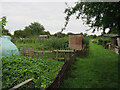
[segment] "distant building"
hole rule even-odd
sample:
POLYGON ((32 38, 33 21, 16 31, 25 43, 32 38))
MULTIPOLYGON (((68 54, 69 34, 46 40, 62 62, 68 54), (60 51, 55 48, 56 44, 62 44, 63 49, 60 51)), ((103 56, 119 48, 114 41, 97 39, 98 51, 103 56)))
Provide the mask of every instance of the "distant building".
POLYGON ((120 35, 116 34, 104 34, 105 37, 110 37, 111 39, 111 44, 109 45, 109 49, 113 50, 114 51, 119 54, 120 54, 120 35))
POLYGON ((119 46, 120 48, 120 35, 116 34, 104 34, 105 37, 110 37, 111 39, 111 44, 117 46, 119 46))
POLYGON ((40 38, 44 38, 48 39, 50 37, 47 35, 39 35, 40 38))

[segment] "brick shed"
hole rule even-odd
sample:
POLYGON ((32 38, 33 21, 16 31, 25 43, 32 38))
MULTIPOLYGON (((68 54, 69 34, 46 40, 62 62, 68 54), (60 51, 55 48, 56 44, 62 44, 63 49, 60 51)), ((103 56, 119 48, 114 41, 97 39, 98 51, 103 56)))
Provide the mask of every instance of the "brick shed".
POLYGON ((78 50, 82 50, 82 43, 83 35, 69 35, 69 47, 72 49, 78 50))

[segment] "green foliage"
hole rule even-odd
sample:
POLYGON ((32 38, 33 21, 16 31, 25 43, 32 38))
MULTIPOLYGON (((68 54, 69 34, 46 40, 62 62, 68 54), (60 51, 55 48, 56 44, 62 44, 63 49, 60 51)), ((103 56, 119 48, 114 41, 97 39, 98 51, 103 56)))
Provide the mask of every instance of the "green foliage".
POLYGON ((93 35, 93 39, 97 37, 96 35, 93 35))
POLYGON ((103 40, 104 39, 100 38, 98 40, 98 45, 103 45, 103 40))
POLYGON ((43 34, 46 35, 51 35, 49 31, 44 31, 43 34))
POLYGON ((2 31, 5 30, 6 22, 7 24, 6 17, 4 15, 1 19, 0 17, 0 37, 2 35, 2 31))
POLYGON ((56 37, 61 38, 65 37, 65 34, 61 32, 58 32, 53 35, 56 37))
POLYGON ((14 31, 14 36, 20 38, 25 38, 26 36, 25 32, 21 30, 18 30, 14 31))
POLYGON ((35 23, 31 23, 28 27, 27 25, 24 30, 18 30, 14 32, 14 36, 17 37, 23 37, 21 38, 27 37, 38 36, 42 34, 46 34, 45 33, 49 34, 49 32, 44 32, 44 30, 45 30, 43 25, 42 25, 37 22, 33 22, 35 23))
POLYGON ((37 59, 27 58, 23 56, 17 57, 19 56, 14 56, 10 57, 3 57, 2 60, 2 71, 3 75, 2 80, 2 85, 4 89, 8 89, 11 88, 16 85, 21 83, 26 80, 32 78, 34 78, 35 88, 46 88, 55 77, 57 73, 58 67, 59 66, 61 67, 63 63, 64 62, 60 62, 53 60, 47 60, 37 59))
POLYGON ((83 49, 88 49, 89 47, 89 38, 87 37, 83 37, 83 49))
POLYGON ((47 45, 55 49, 59 49, 57 50, 64 49, 68 49, 68 37, 61 38, 51 37, 48 41, 47 45))
POLYGON ((74 33, 70 32, 68 33, 66 34, 68 35, 74 35, 74 33))
POLYGON ((65 18, 66 22, 65 23, 65 27, 61 30, 64 30, 67 25, 70 18, 70 16, 74 15, 74 14, 76 15, 76 19, 82 18, 84 22, 90 26, 93 31, 93 32, 97 30, 103 30, 104 33, 105 31, 105 29, 108 28, 110 29, 110 32, 114 32, 114 30, 118 33, 120 34, 120 29, 119 25, 120 25, 119 21, 120 15, 119 10, 120 12, 120 4, 117 2, 79 2, 81 1, 77 2, 75 6, 73 7, 67 7, 65 10, 66 17, 65 18))
POLYGON ((37 22, 32 23, 30 24, 32 25, 26 26, 24 30, 27 37, 35 35, 38 35, 43 34, 44 29, 43 25, 42 25, 37 22))
POLYGON ((109 42, 110 44, 110 38, 108 37, 104 38, 100 37, 98 37, 94 39, 94 43, 99 44, 97 45, 102 45, 104 48, 109 42))
POLYGON ((51 37, 49 39, 34 37, 30 37, 32 38, 26 38, 22 39, 16 38, 12 39, 12 40, 19 49, 21 48, 19 47, 26 47, 33 48, 35 50, 48 50, 63 49, 69 49, 68 44, 68 37, 61 38, 51 37))
POLYGON ((77 58, 76 62, 70 67, 70 71, 68 73, 68 77, 61 86, 61 88, 120 88, 119 83, 118 84, 119 79, 118 76, 119 78, 118 63, 119 63, 118 56, 116 53, 111 51, 107 49, 104 49, 101 45, 97 45, 90 42, 89 55, 87 57, 81 58, 77 58))
POLYGON ((6 35, 11 36, 10 32, 8 31, 10 30, 3 30, 2 33, 2 35, 6 35))

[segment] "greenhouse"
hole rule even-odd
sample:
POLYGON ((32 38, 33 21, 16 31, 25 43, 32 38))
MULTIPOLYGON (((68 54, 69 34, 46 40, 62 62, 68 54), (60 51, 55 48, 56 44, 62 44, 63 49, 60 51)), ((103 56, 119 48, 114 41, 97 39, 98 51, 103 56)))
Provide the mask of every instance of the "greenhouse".
POLYGON ((11 37, 7 36, 1 36, 0 39, 0 58, 5 56, 9 57, 13 55, 15 55, 19 56, 19 52, 17 47, 16 46, 16 45, 11 42, 11 37))

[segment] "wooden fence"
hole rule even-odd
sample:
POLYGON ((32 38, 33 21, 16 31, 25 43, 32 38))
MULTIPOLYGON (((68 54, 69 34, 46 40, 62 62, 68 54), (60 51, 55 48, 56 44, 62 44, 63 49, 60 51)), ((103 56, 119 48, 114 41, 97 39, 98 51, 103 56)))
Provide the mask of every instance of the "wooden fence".
POLYGON ((48 88, 42 90, 47 90, 53 88, 59 88, 59 87, 63 81, 65 79, 70 66, 75 60, 75 56, 73 54, 70 59, 65 61, 64 65, 62 66, 61 71, 60 69, 57 75, 53 81, 52 81, 48 87, 48 88))
POLYGON ((66 77, 68 72, 71 65, 72 64, 74 63, 76 55, 77 56, 86 56, 88 54, 88 50, 75 50, 73 55, 68 59, 70 60, 65 60, 65 62, 61 69, 61 71, 60 69, 56 77, 50 84, 48 87, 49 88, 43 89, 46 90, 54 88, 59 88, 61 84, 64 80, 66 77))
MULTIPOLYGON (((53 59, 62 60, 69 59, 70 57, 70 56, 74 54, 74 50, 59 50, 45 51, 36 51, 31 48, 21 47, 20 50, 20 54, 24 56, 30 57, 34 58, 32 57, 40 58, 38 57, 42 58, 46 56, 49 56, 49 55, 47 54, 51 54, 50 57, 52 57, 53 59)), ((49 57, 48 57, 48 58, 49 58, 49 57)))

